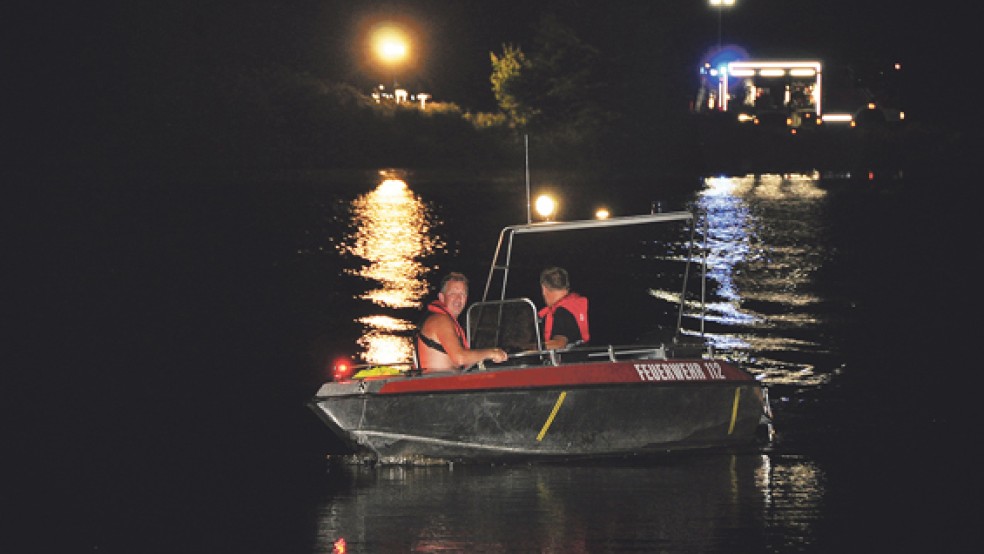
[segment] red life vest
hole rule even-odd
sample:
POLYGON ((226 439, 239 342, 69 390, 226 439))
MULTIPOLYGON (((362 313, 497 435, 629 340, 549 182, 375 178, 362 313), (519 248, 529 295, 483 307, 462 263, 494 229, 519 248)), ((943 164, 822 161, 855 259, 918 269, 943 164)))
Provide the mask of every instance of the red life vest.
POLYGON ((444 314, 449 316, 454 324, 456 333, 462 346, 469 348, 467 336, 464 330, 460 325, 456 317, 450 313, 445 304, 439 300, 435 300, 427 306, 428 311, 435 313, 444 314))
POLYGON ((570 292, 553 305, 542 308, 538 313, 539 317, 544 318, 544 340, 548 340, 552 338, 552 331, 555 309, 562 307, 568 310, 574 317, 577 323, 581 336, 581 341, 586 343, 590 340, 588 317, 588 299, 576 293, 570 292))

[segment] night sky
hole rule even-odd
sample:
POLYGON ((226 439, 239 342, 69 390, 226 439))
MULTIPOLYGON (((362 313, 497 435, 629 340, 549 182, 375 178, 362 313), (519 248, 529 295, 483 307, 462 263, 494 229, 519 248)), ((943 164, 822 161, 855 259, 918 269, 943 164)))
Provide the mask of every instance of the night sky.
MULTIPOLYGON (((18 99, 6 107, 28 135, 39 134, 53 140, 76 125, 113 124, 113 120, 146 117, 147 112, 167 109, 170 96, 192 96, 215 70, 275 64, 332 81, 354 84, 362 90, 388 78, 366 58, 359 33, 378 18, 409 22, 416 33, 413 65, 396 78, 415 89, 430 92, 436 100, 455 102, 466 109, 489 112, 495 108, 489 84, 489 54, 509 42, 530 51, 534 26, 540 14, 551 10, 608 59, 617 60, 623 71, 636 77, 654 69, 645 86, 691 89, 702 54, 717 42, 718 14, 700 0, 665 2, 560 0, 532 1, 435 0, 389 1, 294 0, 280 1, 124 3, 79 3, 69 6, 35 5, 15 28, 8 53, 17 78, 8 83, 18 99), (56 136, 48 137, 46 126, 57 128, 56 136)), ((924 110, 955 109, 952 102, 938 102, 942 94, 960 97, 974 81, 964 72, 973 66, 973 22, 964 3, 941 10, 924 3, 837 0, 797 2, 784 0, 743 0, 722 15, 722 41, 739 45, 756 57, 809 57, 842 64, 890 64, 900 60, 910 80, 909 109, 913 116, 924 110)), ((692 98, 693 90, 684 90, 680 97, 692 98)))

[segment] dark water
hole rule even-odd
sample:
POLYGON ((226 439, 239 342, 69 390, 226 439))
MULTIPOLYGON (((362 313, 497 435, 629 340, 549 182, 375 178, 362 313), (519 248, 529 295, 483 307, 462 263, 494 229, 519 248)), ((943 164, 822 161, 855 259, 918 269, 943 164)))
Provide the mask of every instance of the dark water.
MULTIPOLYGON (((707 214, 711 295, 706 332, 768 384, 779 434, 775 444, 736 452, 676 455, 644 460, 535 466, 396 468, 348 468, 325 463, 337 446, 303 405, 338 354, 383 356, 401 352, 401 335, 416 316, 415 304, 447 270, 461 270, 473 277, 473 299, 484 280, 499 228, 527 218, 523 177, 398 175, 407 187, 381 195, 382 176, 366 174, 106 182, 81 188, 24 188, 21 241, 13 251, 18 290, 9 301, 17 324, 8 381, 15 392, 9 442, 16 469, 9 472, 12 552, 332 552, 343 539, 348 552, 773 552, 962 551, 979 514, 980 481, 965 462, 981 436, 974 426, 973 366, 957 338, 965 315, 974 318, 973 291, 957 293, 976 252, 953 216, 953 178, 821 174, 666 178, 597 184, 536 175, 563 198, 561 218, 589 217, 600 203, 617 215, 696 207, 707 214)), ((609 274, 594 264, 584 264, 573 279, 604 306, 609 274)), ((573 247, 555 260, 573 268, 584 253, 573 247)), ((653 289, 657 301, 670 292, 653 289)))

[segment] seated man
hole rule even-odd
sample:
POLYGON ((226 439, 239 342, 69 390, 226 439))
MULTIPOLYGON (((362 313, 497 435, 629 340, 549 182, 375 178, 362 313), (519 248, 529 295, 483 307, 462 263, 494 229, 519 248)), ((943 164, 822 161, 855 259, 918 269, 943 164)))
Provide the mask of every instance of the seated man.
POLYGON ((425 372, 467 368, 478 362, 489 360, 499 363, 506 361, 507 355, 501 348, 479 349, 469 349, 466 334, 457 319, 467 303, 468 281, 462 273, 451 273, 442 280, 438 299, 427 306, 429 314, 420 326, 416 335, 416 344, 419 366, 425 372))
POLYGON ((540 276, 542 294, 547 306, 540 310, 538 314, 543 323, 544 348, 548 350, 561 349, 571 345, 586 343, 590 339, 588 320, 588 299, 576 293, 570 292, 568 272, 561 267, 552 267, 544 270, 540 276))

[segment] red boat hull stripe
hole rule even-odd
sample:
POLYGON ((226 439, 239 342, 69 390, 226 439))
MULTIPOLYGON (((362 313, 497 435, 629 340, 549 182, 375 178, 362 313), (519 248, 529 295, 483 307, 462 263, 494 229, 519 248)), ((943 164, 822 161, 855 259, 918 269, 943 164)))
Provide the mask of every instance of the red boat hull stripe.
POLYGON ((554 387, 561 386, 575 387, 583 385, 673 382, 709 382, 754 381, 752 376, 724 362, 715 360, 677 360, 671 361, 649 360, 638 360, 629 362, 573 364, 561 367, 546 366, 503 371, 456 373, 388 382, 379 390, 379 394, 397 394, 421 392, 554 387))

